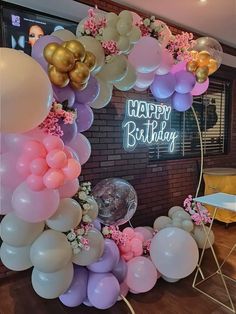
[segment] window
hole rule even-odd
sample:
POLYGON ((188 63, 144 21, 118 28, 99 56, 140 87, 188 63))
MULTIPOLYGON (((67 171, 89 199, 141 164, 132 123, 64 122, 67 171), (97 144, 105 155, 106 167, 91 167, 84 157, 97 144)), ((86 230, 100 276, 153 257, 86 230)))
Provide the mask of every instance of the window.
MULTIPOLYGON (((210 155, 223 154, 227 152, 228 118, 229 114, 231 83, 228 81, 212 78, 210 81, 209 87, 206 93, 200 96, 194 97, 193 106, 196 112, 200 125, 203 142, 204 155, 210 155)), ((149 150, 149 160, 151 161, 167 159, 173 159, 198 156, 200 155, 200 143, 198 131, 195 119, 191 109, 183 113, 173 110, 171 116, 171 127, 180 133, 175 145, 175 151, 172 153, 168 152, 166 144, 151 146, 149 150)))

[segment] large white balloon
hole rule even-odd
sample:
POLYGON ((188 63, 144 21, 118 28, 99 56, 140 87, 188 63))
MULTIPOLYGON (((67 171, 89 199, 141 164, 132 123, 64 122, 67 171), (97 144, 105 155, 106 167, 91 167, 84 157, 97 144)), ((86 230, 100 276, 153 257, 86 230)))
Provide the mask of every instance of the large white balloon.
POLYGON ((65 267, 56 272, 49 273, 45 273, 41 272, 35 268, 33 269, 32 276, 32 285, 36 293, 43 298, 48 299, 53 299, 58 297, 66 291, 69 287, 72 281, 74 272, 72 263, 68 263, 65 267))
POLYGON ((32 263, 39 271, 46 272, 55 272, 63 268, 67 263, 71 261, 72 255, 72 249, 67 239, 66 235, 60 232, 52 230, 46 230, 38 237, 36 241, 32 244, 30 252, 30 256, 32 263))
POLYGON ((34 223, 29 223, 19 218, 13 213, 9 213, 2 219, 1 226, 1 237, 4 242, 9 245, 17 247, 26 246, 31 244, 43 231, 45 225, 44 222, 34 223))
POLYGON ((32 267, 32 263, 30 259, 30 246, 18 247, 11 246, 3 242, 1 247, 0 250, 0 258, 4 266, 5 266, 9 269, 16 271, 22 271, 32 267))
POLYGON ((79 37, 79 41, 83 44, 86 50, 92 52, 96 57, 96 66, 94 70, 93 69, 93 73, 97 73, 105 63, 105 57, 104 50, 102 46, 98 40, 90 36, 81 36, 83 37, 79 37))
POLYGON ((97 79, 100 86, 100 92, 98 96, 95 100, 95 101, 90 104, 89 104, 92 108, 97 109, 99 109, 105 107, 110 101, 112 97, 113 85, 107 82, 105 82, 97 75, 96 74, 96 79, 97 79))
POLYGON ((158 232, 154 237, 151 242, 150 250, 150 254, 151 258, 157 269, 161 274, 169 278, 180 279, 186 277, 192 273, 197 265, 199 256, 199 253, 197 245, 195 241, 189 233, 181 229, 174 227, 168 227, 158 232))

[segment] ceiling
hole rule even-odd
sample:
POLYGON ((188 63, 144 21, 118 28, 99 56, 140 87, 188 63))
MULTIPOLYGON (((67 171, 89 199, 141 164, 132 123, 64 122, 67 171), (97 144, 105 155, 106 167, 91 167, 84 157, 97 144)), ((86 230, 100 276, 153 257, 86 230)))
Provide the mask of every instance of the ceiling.
POLYGON ((185 27, 189 30, 195 31, 207 35, 209 35, 219 40, 224 43, 236 48, 236 0, 163 0, 114 0, 115 2, 123 4, 162 18, 177 25, 185 27))

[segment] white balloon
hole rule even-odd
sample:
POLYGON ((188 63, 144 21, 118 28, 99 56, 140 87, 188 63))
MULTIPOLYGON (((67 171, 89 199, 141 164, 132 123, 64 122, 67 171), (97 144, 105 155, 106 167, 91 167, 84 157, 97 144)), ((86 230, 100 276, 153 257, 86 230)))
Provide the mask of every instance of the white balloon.
POLYGON ((133 17, 131 12, 127 10, 124 10, 119 13, 119 17, 131 23, 133 23, 133 17))
MULTIPOLYGON (((206 238, 206 234, 202 226, 195 226, 193 232, 193 237, 195 240, 199 248, 202 249, 204 245, 206 238)), ((210 244, 214 245, 214 242, 215 238, 212 229, 209 235, 208 240, 206 244, 206 249, 209 248, 210 248, 210 244)), ((209 227, 205 226, 206 231, 208 234, 209 230, 209 227)))
POLYGON ((182 228, 182 220, 180 218, 176 217, 177 218, 173 218, 172 221, 172 226, 179 228, 182 228))
POLYGON ((124 78, 121 80, 113 84, 119 90, 123 91, 127 91, 131 89, 132 89, 136 82, 137 77, 135 68, 128 62, 127 72, 124 78))
POLYGON ((96 79, 97 79, 100 86, 100 92, 98 96, 95 100, 95 101, 88 105, 91 107, 95 109, 99 109, 105 107, 110 101, 112 97, 113 85, 107 82, 105 82, 101 79, 100 79, 98 75, 96 75, 96 79))
POLYGON ((153 226, 154 230, 160 230, 166 227, 167 225, 172 223, 172 221, 169 217, 165 216, 161 216, 157 218, 154 222, 153 226))
POLYGON ((188 220, 192 221, 192 219, 190 215, 185 211, 179 210, 181 211, 177 211, 172 214, 172 219, 177 218, 178 218, 182 220, 188 220))
POLYGON ((197 245, 195 241, 189 233, 181 229, 174 227, 170 227, 160 230, 154 237, 151 242, 150 253, 151 259, 157 268, 160 273, 168 278, 179 279, 186 277, 192 273, 197 265, 199 256, 199 251, 197 245))
POLYGON ((32 263, 30 259, 30 246, 18 247, 11 246, 3 242, 0 251, 0 257, 3 264, 5 266, 9 269, 16 271, 22 271, 32 267, 32 263))
POLYGON ((92 220, 95 220, 97 218, 98 214, 98 205, 94 198, 90 196, 88 196, 86 200, 90 206, 90 210, 89 208, 87 214, 92 220))
POLYGON ((87 19, 87 17, 83 19, 82 19, 77 26, 76 32, 76 36, 79 37, 83 36, 80 34, 84 32, 84 23, 87 19))
POLYGON ((188 220, 183 220, 182 223, 182 229, 188 232, 192 232, 194 228, 194 225, 192 221, 188 220))
POLYGON ((180 210, 184 211, 184 209, 182 207, 178 206, 174 206, 170 208, 168 212, 168 215, 171 219, 172 217, 172 215, 177 211, 182 211, 180 210))
POLYGON ((66 291, 69 287, 72 281, 74 272, 72 263, 68 263, 67 265, 58 271, 49 273, 44 273, 35 268, 33 270, 31 279, 33 288, 37 294, 43 298, 48 299, 53 299, 58 297, 66 291))
POLYGON ((118 49, 122 52, 125 52, 129 50, 130 46, 130 41, 128 37, 126 36, 120 36, 118 41, 117 44, 118 49))
POLYGON ((50 34, 57 37, 64 41, 75 40, 77 39, 75 35, 70 31, 65 29, 59 29, 61 30, 57 30, 50 34))
POLYGON ((106 41, 112 40, 118 42, 120 34, 119 36, 119 34, 115 28, 110 26, 108 26, 104 28, 102 36, 103 40, 106 41))
POLYGON ((112 12, 110 12, 106 14, 107 25, 112 27, 116 27, 116 25, 118 21, 119 17, 117 16, 118 15, 112 12))
POLYGON ((119 18, 118 23, 117 21, 116 28, 117 30, 120 35, 126 35, 131 31, 132 27, 132 22, 129 20, 123 18, 119 18))
POLYGON ((137 26, 133 26, 130 33, 128 35, 129 39, 131 43, 136 43, 141 37, 141 32, 139 27, 137 26))
POLYGON ((103 81, 106 81, 112 83, 120 80, 126 75, 127 71, 127 59, 122 55, 114 55, 116 56, 112 56, 102 68, 98 75, 103 81))
POLYGON ((172 283, 179 281, 179 279, 175 279, 167 277, 163 275, 162 274, 162 278, 167 282, 172 283))

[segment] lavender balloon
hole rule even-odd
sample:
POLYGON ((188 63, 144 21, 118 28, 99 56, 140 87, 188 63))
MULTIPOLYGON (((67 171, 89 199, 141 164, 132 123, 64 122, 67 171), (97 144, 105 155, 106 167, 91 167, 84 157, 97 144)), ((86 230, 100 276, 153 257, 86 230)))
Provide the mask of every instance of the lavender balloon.
POLYGON ((88 81, 87 86, 84 90, 80 91, 78 91, 75 93, 76 101, 80 103, 88 104, 94 102, 95 100, 98 96, 100 91, 100 87, 98 82, 96 78, 92 76, 91 75, 88 81))
POLYGON ((194 86, 195 86, 196 80, 195 76, 192 73, 185 70, 184 70, 177 72, 175 75, 176 82, 175 91, 176 91, 183 94, 191 92, 194 86))
POLYGON ((150 88, 153 95, 156 98, 164 99, 169 97, 174 93, 175 89, 176 81, 175 76, 171 73, 169 73, 165 75, 156 75, 152 84, 150 88))
POLYGON ((88 299, 91 304, 95 307, 99 309, 107 309, 113 306, 116 302, 120 292, 120 286, 118 281, 113 274, 109 273, 96 273, 90 272, 89 276, 87 292, 88 299))
POLYGON ((93 111, 90 106, 83 104, 75 103, 73 107, 77 109, 77 117, 76 121, 77 127, 77 132, 83 132, 89 129, 92 125, 94 118, 93 111))
POLYGON ((71 284, 67 291, 59 297, 60 301, 65 305, 69 307, 75 307, 83 303, 86 298, 87 292, 88 276, 88 272, 86 268, 78 266, 74 266, 74 276, 71 284))
POLYGON ((95 228, 100 231, 101 231, 102 227, 100 221, 97 219, 95 219, 92 223, 95 228))
POLYGON ((103 254, 99 260, 92 264, 86 267, 89 269, 89 270, 98 273, 102 273, 109 272, 118 264, 120 256, 118 247, 117 246, 114 241, 107 239, 103 242, 105 242, 105 245, 103 254))
POLYGON ((67 100, 68 102, 68 106, 70 109, 73 105, 75 101, 75 92, 68 86, 61 88, 52 84, 53 90, 53 94, 55 99, 60 103, 61 103, 67 100))
POLYGON ((41 65, 46 72, 47 72, 48 67, 48 63, 44 57, 43 51, 44 53, 44 48, 50 43, 56 43, 61 44, 62 42, 62 40, 55 36, 51 35, 45 35, 47 36, 43 36, 37 40, 35 44, 33 45, 32 50, 31 56, 41 65))
POLYGON ((124 257, 121 257, 117 265, 113 268, 112 272, 119 282, 120 283, 121 283, 125 280, 127 273, 127 264, 123 258, 124 257))
POLYGON ((175 110, 182 112, 188 110, 191 106, 193 101, 193 97, 190 93, 182 94, 175 92, 172 97, 172 105, 175 110))
POLYGON ((76 135, 77 133, 77 124, 75 122, 72 124, 65 124, 62 122, 59 123, 61 128, 63 132, 63 134, 62 139, 65 144, 69 143, 76 135))

